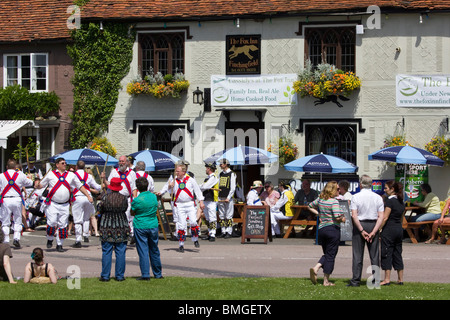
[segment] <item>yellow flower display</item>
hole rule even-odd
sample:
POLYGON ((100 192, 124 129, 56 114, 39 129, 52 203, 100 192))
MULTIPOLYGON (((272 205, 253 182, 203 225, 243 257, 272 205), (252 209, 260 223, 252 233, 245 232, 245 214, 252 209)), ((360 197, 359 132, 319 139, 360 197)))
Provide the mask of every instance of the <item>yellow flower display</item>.
POLYGON ((447 139, 443 136, 436 136, 438 137, 433 137, 425 146, 425 150, 426 150, 432 153, 439 158, 444 161, 446 165, 450 165, 450 139, 447 139))
POLYGON ((146 77, 146 80, 136 80, 131 82, 127 84, 127 93, 131 95, 138 95, 143 94, 153 96, 157 98, 171 97, 175 98, 179 98, 182 96, 180 94, 187 91, 190 85, 189 81, 185 80, 183 76, 179 79, 175 79, 171 76, 163 78, 165 79, 158 82, 153 81, 149 82, 146 77))
POLYGON ((110 143, 106 137, 95 137, 91 143, 90 142, 89 148, 98 151, 103 152, 112 156, 112 157, 116 157, 117 152, 116 148, 110 143))
POLYGON ((315 67, 308 61, 306 68, 299 75, 299 80, 294 82, 294 89, 302 98, 308 96, 318 98, 325 98, 331 95, 341 95, 347 97, 351 95, 353 91, 361 87, 361 80, 352 72, 345 72, 328 64, 321 64, 315 67))

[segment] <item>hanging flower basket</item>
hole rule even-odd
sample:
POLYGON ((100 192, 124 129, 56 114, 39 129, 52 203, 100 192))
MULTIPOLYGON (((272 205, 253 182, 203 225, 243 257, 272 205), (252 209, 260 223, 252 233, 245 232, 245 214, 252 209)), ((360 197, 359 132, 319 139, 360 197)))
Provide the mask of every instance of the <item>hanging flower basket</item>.
POLYGON ((433 138, 425 145, 425 149, 433 154, 438 157, 445 162, 446 165, 450 165, 450 139, 446 139, 444 136, 438 136, 433 138))
POLYGON ((291 138, 285 137, 280 137, 279 140, 278 146, 271 143, 268 147, 268 151, 278 155, 279 157, 279 162, 280 166, 284 166, 285 164, 290 162, 294 160, 298 157, 298 147, 293 142, 291 138))
POLYGON ((170 97, 175 98, 180 98, 182 92, 187 92, 190 84, 189 81, 185 80, 183 73, 176 73, 173 77, 171 74, 163 76, 159 71, 155 76, 152 71, 150 74, 146 76, 144 80, 139 79, 128 83, 127 88, 127 93, 131 95, 149 95, 158 98, 170 97))
POLYGON ((116 148, 112 145, 106 137, 95 137, 91 143, 89 143, 88 148, 91 149, 98 151, 103 152, 110 155, 114 158, 116 156, 117 152, 116 148))
POLYGON ((396 146, 401 146, 412 145, 406 140, 405 136, 401 135, 398 135, 394 136, 389 136, 384 140, 384 144, 382 148, 384 148, 396 146))
POLYGON ((356 90, 360 88, 361 82, 359 78, 352 72, 345 72, 329 64, 320 64, 314 67, 308 59, 305 69, 299 74, 299 80, 294 82, 294 90, 299 94, 301 98, 308 97, 318 98, 319 100, 315 102, 315 105, 322 104, 330 101, 336 103, 339 107, 343 107, 337 102, 337 98, 345 101, 349 100, 348 97, 356 90))

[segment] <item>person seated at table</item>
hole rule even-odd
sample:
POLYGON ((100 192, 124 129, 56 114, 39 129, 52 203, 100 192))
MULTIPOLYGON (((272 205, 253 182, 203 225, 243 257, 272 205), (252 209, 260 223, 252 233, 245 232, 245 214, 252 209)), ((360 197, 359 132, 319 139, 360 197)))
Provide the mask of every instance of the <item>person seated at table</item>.
MULTIPOLYGON (((433 223, 432 227, 431 238, 424 242, 427 244, 435 243, 438 235, 438 230, 440 226, 442 223, 449 224, 450 224, 450 196, 446 201, 443 207, 440 218, 433 223)), ((445 230, 441 230, 441 238, 440 243, 443 244, 446 242, 444 231, 445 230)))
POLYGON ((350 184, 347 180, 340 180, 338 183, 338 188, 339 196, 335 199, 342 200, 346 200, 351 201, 352 197, 352 194, 348 191, 350 184))
POLYGON ((288 185, 284 182, 280 182, 278 186, 281 193, 280 199, 276 203, 273 207, 270 208, 271 217, 272 234, 277 237, 281 237, 279 221, 282 220, 289 220, 293 218, 293 211, 291 207, 294 203, 294 196, 288 185))
POLYGON ((262 190, 263 186, 262 182, 259 180, 255 180, 257 181, 254 181, 250 191, 248 192, 246 200, 247 205, 251 206, 258 205, 263 205, 259 196, 262 190))
POLYGON ((412 202, 412 205, 421 207, 425 209, 425 213, 419 214, 411 218, 411 222, 415 222, 432 221, 439 219, 441 215, 440 201, 438 197, 433 193, 430 184, 425 183, 419 186, 422 194, 425 198, 422 202, 412 202))
POLYGON ((268 205, 269 207, 273 207, 276 203, 280 197, 280 196, 279 192, 275 190, 273 185, 270 181, 266 181, 264 184, 264 189, 266 190, 262 192, 260 196, 261 200, 264 205, 268 205))
MULTIPOLYGON (((307 179, 302 179, 302 187, 296 194, 294 200, 295 204, 302 205, 307 205, 312 202, 319 197, 318 193, 315 189, 311 189, 311 182, 307 179)), ((303 209, 300 213, 298 219, 303 220, 316 220, 316 216, 307 209, 303 209)), ((306 226, 302 232, 302 236, 306 236, 306 234, 311 226, 306 226)), ((316 227, 313 227, 311 232, 314 233, 316 227)))

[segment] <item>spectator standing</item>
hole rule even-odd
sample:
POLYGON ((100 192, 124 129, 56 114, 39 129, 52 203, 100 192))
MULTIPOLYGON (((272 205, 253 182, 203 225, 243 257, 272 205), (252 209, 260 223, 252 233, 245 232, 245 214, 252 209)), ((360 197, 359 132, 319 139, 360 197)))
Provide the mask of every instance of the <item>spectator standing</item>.
POLYGON ((403 236, 402 219, 405 208, 403 200, 403 187, 399 182, 391 181, 387 181, 384 190, 388 197, 385 202, 385 207, 383 221, 381 226, 382 230, 381 237, 381 267, 385 272, 384 280, 379 285, 390 285, 390 277, 392 267, 398 272, 398 284, 403 284, 403 274, 404 266, 402 256, 402 244, 403 236))
POLYGON ((352 246, 352 278, 347 286, 359 286, 361 278, 363 265, 364 249, 367 244, 371 263, 372 266, 380 267, 379 250, 379 229, 383 220, 384 212, 384 205, 381 196, 371 190, 372 184, 372 179, 367 175, 360 176, 360 187, 361 191, 352 197, 350 208, 351 209, 353 225, 352 246))
MULTIPOLYGON (((137 280, 150 280, 150 264, 155 278, 162 278, 162 269, 160 257, 160 252, 158 246, 159 234, 157 212, 157 208, 158 204, 156 195, 149 191, 148 190, 148 180, 144 177, 139 177, 136 181, 136 186, 139 193, 138 197, 134 199, 131 205, 131 215, 134 216, 133 222, 136 241, 136 247, 139 257, 139 262, 141 273, 141 277, 137 278, 137 280)), ((139 164, 139 161, 136 165, 136 168, 139 164)))
POLYGON ((333 271, 334 270, 335 260, 338 250, 340 241, 340 223, 345 222, 345 217, 340 207, 339 202, 336 198, 338 195, 337 181, 330 181, 325 186, 319 197, 308 205, 310 209, 310 211, 319 216, 319 221, 318 232, 319 242, 322 246, 323 254, 319 261, 314 267, 310 269, 310 278, 314 285, 317 283, 317 274, 320 268, 323 268, 324 276, 323 286, 334 286, 334 283, 330 282, 329 278, 333 271))
POLYGON ((147 179, 148 183, 148 190, 146 191, 154 192, 154 181, 152 177, 146 172, 145 173, 145 168, 146 166, 144 161, 138 161, 135 166, 136 178, 143 177, 147 179))
POLYGON ((99 281, 109 281, 112 262, 112 252, 114 249, 116 258, 115 269, 115 279, 118 281, 126 280, 124 276, 126 263, 125 259, 127 242, 130 236, 130 230, 126 213, 128 206, 128 197, 120 193, 123 187, 121 178, 113 177, 107 187, 112 191, 106 195, 99 207, 100 215, 101 213, 99 231, 102 248, 102 269, 99 281))

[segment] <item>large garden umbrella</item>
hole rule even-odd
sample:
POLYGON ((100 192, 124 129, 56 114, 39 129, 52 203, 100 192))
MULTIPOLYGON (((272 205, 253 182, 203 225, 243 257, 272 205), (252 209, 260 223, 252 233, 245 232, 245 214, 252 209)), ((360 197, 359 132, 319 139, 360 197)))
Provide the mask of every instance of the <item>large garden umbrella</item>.
POLYGON ((358 167, 351 163, 341 158, 329 155, 323 154, 316 154, 303 157, 290 162, 284 165, 284 168, 289 171, 311 172, 328 173, 353 173, 357 171, 358 167))
POLYGON ((259 148, 240 145, 237 147, 226 149, 212 155, 204 160, 205 163, 212 162, 220 163, 220 160, 227 159, 230 163, 230 165, 241 165, 241 184, 243 190, 243 180, 242 165, 255 165, 271 163, 278 161, 278 156, 268 151, 259 148))
MULTIPOLYGON (((351 163, 341 158, 334 156, 324 154, 319 154, 311 155, 300 158, 288 163, 284 166, 286 170, 290 171, 311 172, 316 172, 320 173, 320 180, 322 183, 322 173, 354 173, 358 171, 358 167, 351 163)), ((318 227, 316 230, 316 244, 319 244, 318 237, 318 227)), ((349 218, 344 225, 352 224, 349 218)), ((317 227, 319 224, 319 217, 317 217, 317 227)))
POLYGON ((143 161, 146 165, 146 171, 173 170, 176 162, 180 160, 179 158, 169 153, 163 151, 155 150, 143 150, 128 155, 134 157, 136 161, 143 161))
POLYGON ((88 165, 108 165, 113 166, 119 163, 117 159, 107 154, 100 151, 95 150, 86 148, 82 149, 76 149, 57 154, 49 158, 49 161, 53 163, 55 162, 57 158, 64 158, 67 164, 75 165, 80 160, 84 161, 88 165))
POLYGON ((368 159, 371 160, 378 160, 398 163, 407 164, 425 164, 439 166, 443 166, 445 162, 433 154, 425 150, 418 148, 406 145, 407 146, 398 146, 388 147, 369 154, 368 159))
POLYGON ((244 146, 239 146, 232 148, 226 149, 217 153, 216 153, 204 160, 206 162, 214 162, 219 163, 221 159, 228 159, 231 165, 253 165, 270 163, 278 161, 278 156, 268 151, 254 147, 244 146))

